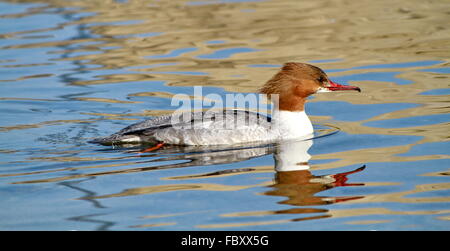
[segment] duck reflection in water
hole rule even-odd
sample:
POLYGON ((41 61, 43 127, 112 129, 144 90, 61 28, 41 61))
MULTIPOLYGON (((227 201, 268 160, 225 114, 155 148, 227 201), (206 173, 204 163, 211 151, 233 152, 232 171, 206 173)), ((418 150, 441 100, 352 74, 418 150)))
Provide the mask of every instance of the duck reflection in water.
POLYGON ((316 196, 317 193, 333 188, 343 186, 361 186, 365 184, 361 183, 347 183, 348 179, 348 175, 365 170, 365 165, 351 171, 328 175, 316 176, 311 173, 308 161, 312 157, 307 153, 313 142, 312 140, 305 140, 279 144, 276 149, 274 154, 275 164, 275 183, 271 186, 273 190, 266 192, 265 195, 278 196, 286 196, 288 199, 278 203, 298 206, 319 205, 328 204, 357 199, 362 198, 362 196, 342 197, 330 197, 316 196))
MULTIPOLYGON (((158 151, 157 155, 161 156, 166 154, 170 156, 152 160, 153 161, 187 160, 187 162, 158 166, 157 169, 175 168, 191 166, 202 166, 222 164, 238 162, 262 156, 269 154, 273 154, 275 162, 274 184, 268 186, 273 189, 263 194, 273 196, 283 196, 289 198, 278 203, 298 206, 317 205, 321 205, 335 203, 362 198, 362 196, 330 197, 316 196, 317 193, 333 188, 343 186, 361 186, 365 184, 361 183, 348 183, 348 175, 365 170, 365 165, 351 171, 327 175, 316 176, 312 174, 311 169, 308 163, 311 157, 308 152, 313 143, 313 139, 308 140, 300 140, 280 142, 275 144, 235 147, 232 149, 225 149, 217 146, 213 148, 209 147, 193 146, 182 147, 180 146, 166 146, 158 151)), ((255 168, 239 168, 235 169, 227 169, 219 171, 194 175, 173 177, 170 179, 188 179, 226 175, 231 173, 236 174, 255 171, 255 168)))

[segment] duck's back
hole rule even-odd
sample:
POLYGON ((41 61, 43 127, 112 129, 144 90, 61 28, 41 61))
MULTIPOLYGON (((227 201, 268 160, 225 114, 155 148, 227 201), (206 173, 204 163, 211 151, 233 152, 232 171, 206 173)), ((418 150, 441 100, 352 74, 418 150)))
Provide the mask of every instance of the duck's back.
POLYGON ((258 113, 241 110, 224 110, 220 111, 194 112, 178 113, 157 117, 133 124, 109 136, 93 140, 92 142, 109 145, 111 144, 149 142, 163 142, 167 144, 188 145, 209 145, 232 144, 245 142, 260 141, 262 137, 266 137, 271 124, 271 118, 258 113))

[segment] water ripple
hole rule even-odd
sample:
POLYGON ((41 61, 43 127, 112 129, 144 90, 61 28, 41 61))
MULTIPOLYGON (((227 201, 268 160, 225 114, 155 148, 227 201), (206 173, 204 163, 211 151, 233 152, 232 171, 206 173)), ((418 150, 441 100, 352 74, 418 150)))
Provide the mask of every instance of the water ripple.
POLYGON ((239 0, 197 1, 112 1, 108 2, 39 0, 28 3, 0 3, 0 189, 0 217, 2 230, 191 230, 195 229, 236 230, 449 230, 449 165, 448 126, 450 121, 449 94, 448 3, 444 1, 362 1, 348 2, 311 1, 300 4, 294 0, 277 1, 239 0), (203 86, 203 96, 213 93, 223 96, 238 93, 253 93, 287 61, 307 62, 322 67, 332 80, 361 87, 362 93, 332 93, 318 94, 309 99, 306 108, 318 133, 313 140, 284 145, 241 146, 230 149, 193 147, 166 147, 157 152, 139 153, 145 146, 135 145, 106 147, 89 144, 90 139, 112 133, 141 119, 171 113, 178 107, 171 107, 171 96, 182 93, 197 101, 192 86, 203 86), (292 149, 300 170, 282 171, 279 153, 282 147, 292 149))

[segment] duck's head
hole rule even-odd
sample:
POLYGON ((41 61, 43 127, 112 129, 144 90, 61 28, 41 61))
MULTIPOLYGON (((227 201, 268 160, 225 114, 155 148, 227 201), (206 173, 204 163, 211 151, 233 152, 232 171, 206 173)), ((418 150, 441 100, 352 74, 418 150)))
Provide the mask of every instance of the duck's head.
POLYGON ((339 84, 330 80, 324 71, 317 67, 306 63, 302 63, 288 62, 290 63, 285 63, 278 73, 277 73, 260 89, 260 93, 265 94, 269 96, 278 95, 279 110, 300 111, 304 110, 304 105, 307 97, 313 94, 321 92, 348 91, 361 91, 360 87, 339 84))

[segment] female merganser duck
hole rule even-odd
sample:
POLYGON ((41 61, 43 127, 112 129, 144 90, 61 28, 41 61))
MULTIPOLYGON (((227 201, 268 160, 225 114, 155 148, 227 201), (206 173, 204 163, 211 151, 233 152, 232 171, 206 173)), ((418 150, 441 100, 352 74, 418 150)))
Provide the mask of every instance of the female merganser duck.
POLYGON ((266 94, 269 98, 278 97, 278 102, 274 102, 272 118, 258 113, 241 110, 225 110, 218 112, 203 112, 175 113, 171 115, 157 117, 133 124, 109 136, 93 140, 92 142, 108 145, 126 143, 153 143, 157 145, 145 151, 156 150, 165 144, 176 145, 226 145, 256 142, 272 142, 309 137, 313 132, 313 127, 310 120, 303 109, 308 96, 320 92, 352 90, 361 91, 358 87, 339 84, 331 81, 321 69, 310 64, 289 62, 283 65, 280 71, 271 78, 260 90, 260 94, 266 94))

